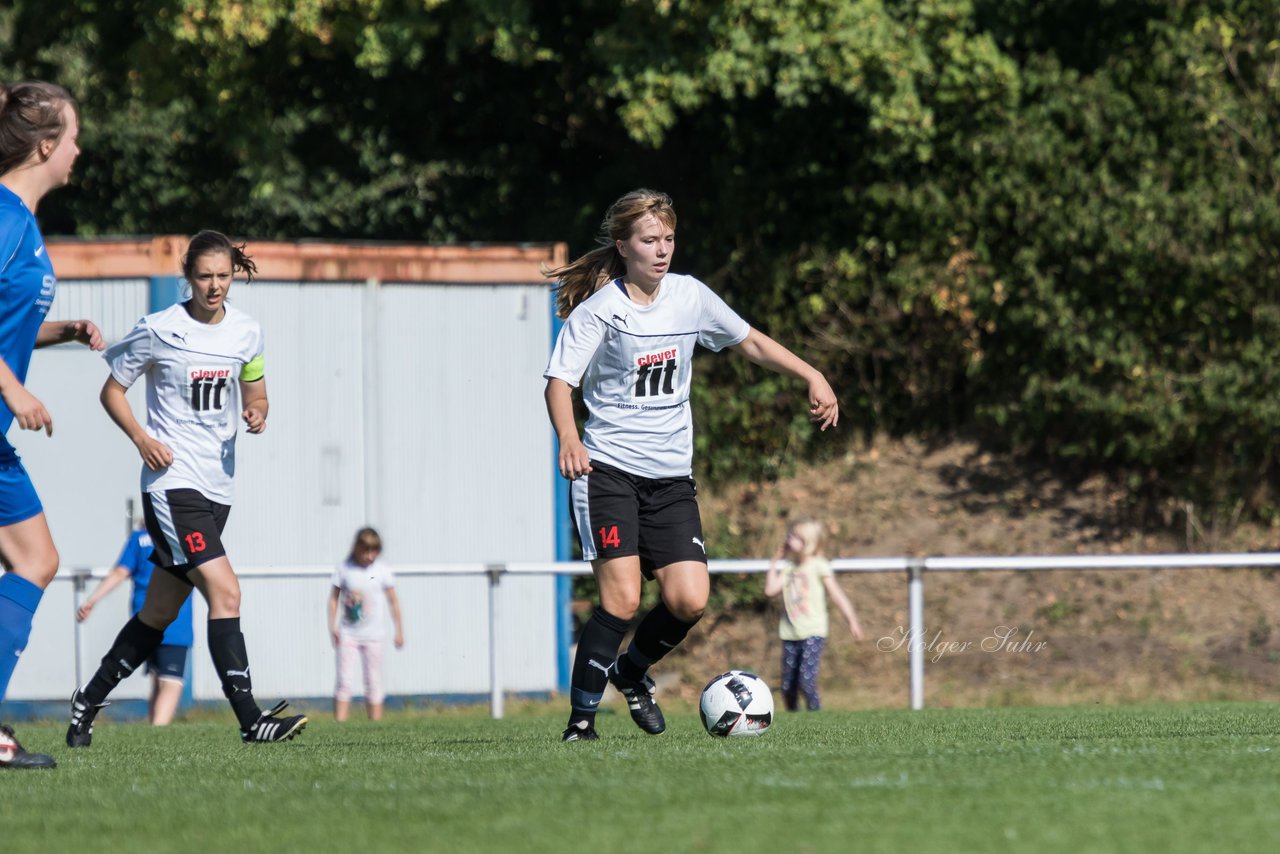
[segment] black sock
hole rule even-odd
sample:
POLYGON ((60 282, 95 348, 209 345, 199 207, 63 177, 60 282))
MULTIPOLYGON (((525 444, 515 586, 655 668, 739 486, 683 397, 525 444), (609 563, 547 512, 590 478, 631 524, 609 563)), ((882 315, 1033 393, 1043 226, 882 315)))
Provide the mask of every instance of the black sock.
POLYGON ((240 618, 209 619, 207 626, 207 636, 211 655, 225 695, 228 699, 243 730, 248 730, 259 718, 261 711, 253 697, 246 646, 240 627, 240 618))
POLYGON ((146 625, 136 615, 127 622, 118 635, 108 653, 104 656, 96 673, 81 690, 83 696, 91 705, 101 705, 116 686, 149 658, 162 642, 164 631, 146 625))
POLYGON ((571 677, 571 707, 570 726, 584 720, 593 723, 598 706, 608 682, 609 669, 617 656, 619 646, 626 632, 628 623, 598 607, 581 631, 571 677))
POLYGON ((662 658, 683 641, 695 623, 685 623, 674 616, 661 600, 641 621, 625 655, 618 657, 618 672, 624 677, 634 681, 642 678, 650 666, 662 658))

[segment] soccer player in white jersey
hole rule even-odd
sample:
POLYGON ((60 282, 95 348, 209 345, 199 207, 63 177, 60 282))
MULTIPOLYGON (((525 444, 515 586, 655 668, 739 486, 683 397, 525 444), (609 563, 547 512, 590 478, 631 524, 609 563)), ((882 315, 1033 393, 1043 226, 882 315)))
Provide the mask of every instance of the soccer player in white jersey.
POLYGON ((264 713, 253 698, 245 641, 240 629, 240 587, 221 540, 233 498, 237 420, 242 418, 250 434, 265 431, 268 405, 263 366, 263 337, 258 323, 226 301, 235 273, 243 271, 251 281, 257 267, 240 247, 218 232, 202 231, 193 238, 183 259, 183 272, 192 292, 190 300, 142 318, 129 334, 107 349, 105 356, 111 370, 100 397, 106 412, 135 445, 143 461, 142 484, 145 522, 154 546, 152 559, 162 571, 153 574, 142 609, 124 626, 93 677, 73 693, 67 745, 84 748, 91 744, 94 718, 116 685, 153 654, 194 585, 206 599, 209 613, 207 636, 211 656, 245 742, 273 742, 291 739, 307 725, 305 715, 282 716, 286 702, 264 713), (147 427, 139 425, 126 398, 127 389, 141 377, 146 377, 147 427))
POLYGON ((756 364, 807 382, 811 418, 823 430, 838 424, 838 401, 823 375, 792 352, 749 325, 698 279, 669 271, 675 247, 676 216, 668 195, 644 189, 630 192, 612 204, 602 223, 600 247, 547 275, 559 280, 558 313, 566 318, 545 373, 547 410, 559 440, 559 470, 570 481, 575 529, 598 584, 600 603, 581 633, 571 677, 570 716, 563 741, 596 740, 595 714, 607 683, 612 682, 626 700, 635 723, 651 735, 665 731, 665 723, 647 669, 680 644, 705 610, 710 584, 692 469, 691 362, 696 345, 717 351, 729 346, 756 364), (639 606, 643 579, 657 579, 661 601, 641 621, 626 652, 618 655, 620 644, 639 606), (573 413, 572 390, 579 388, 589 416, 580 438, 573 413))

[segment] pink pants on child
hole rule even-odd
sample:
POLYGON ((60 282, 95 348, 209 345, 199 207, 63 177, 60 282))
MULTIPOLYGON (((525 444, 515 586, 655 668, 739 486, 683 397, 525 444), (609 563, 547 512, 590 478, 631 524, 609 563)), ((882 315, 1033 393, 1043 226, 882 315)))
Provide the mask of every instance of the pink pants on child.
POLYGON ((383 704, 385 697, 382 680, 383 640, 358 640, 341 635, 336 649, 337 673, 335 692, 335 699, 339 701, 351 701, 356 681, 356 666, 357 658, 362 660, 364 674, 365 696, 367 702, 376 705, 383 704))

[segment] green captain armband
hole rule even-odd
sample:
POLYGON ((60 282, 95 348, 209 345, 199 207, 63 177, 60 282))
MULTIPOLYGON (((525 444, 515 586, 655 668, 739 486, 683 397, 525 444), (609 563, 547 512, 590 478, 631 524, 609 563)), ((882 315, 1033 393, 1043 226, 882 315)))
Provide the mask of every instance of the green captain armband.
POLYGON ((239 377, 240 381, 250 382, 262 379, 264 375, 264 357, 260 354, 244 365, 239 377))

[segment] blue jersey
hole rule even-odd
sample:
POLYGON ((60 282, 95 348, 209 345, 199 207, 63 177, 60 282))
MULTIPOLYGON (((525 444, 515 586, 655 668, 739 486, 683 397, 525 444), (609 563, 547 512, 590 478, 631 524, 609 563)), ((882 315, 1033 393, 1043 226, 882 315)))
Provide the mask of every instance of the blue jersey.
MULTIPOLYGON (((0 184, 0 356, 20 381, 24 383, 39 329, 45 319, 56 293, 56 277, 34 216, 18 196, 6 187, 0 184)), ((0 464, 15 462, 18 457, 4 436, 13 421, 13 414, 0 399, 0 464)))
MULTIPOLYGON (((139 530, 132 533, 116 563, 130 572, 133 582, 133 590, 131 602, 131 615, 136 615, 142 607, 150 580, 155 567, 151 560, 153 549, 150 537, 145 531, 139 530)), ((190 647, 193 643, 192 601, 189 594, 177 617, 166 630, 162 640, 163 644, 190 647)))

